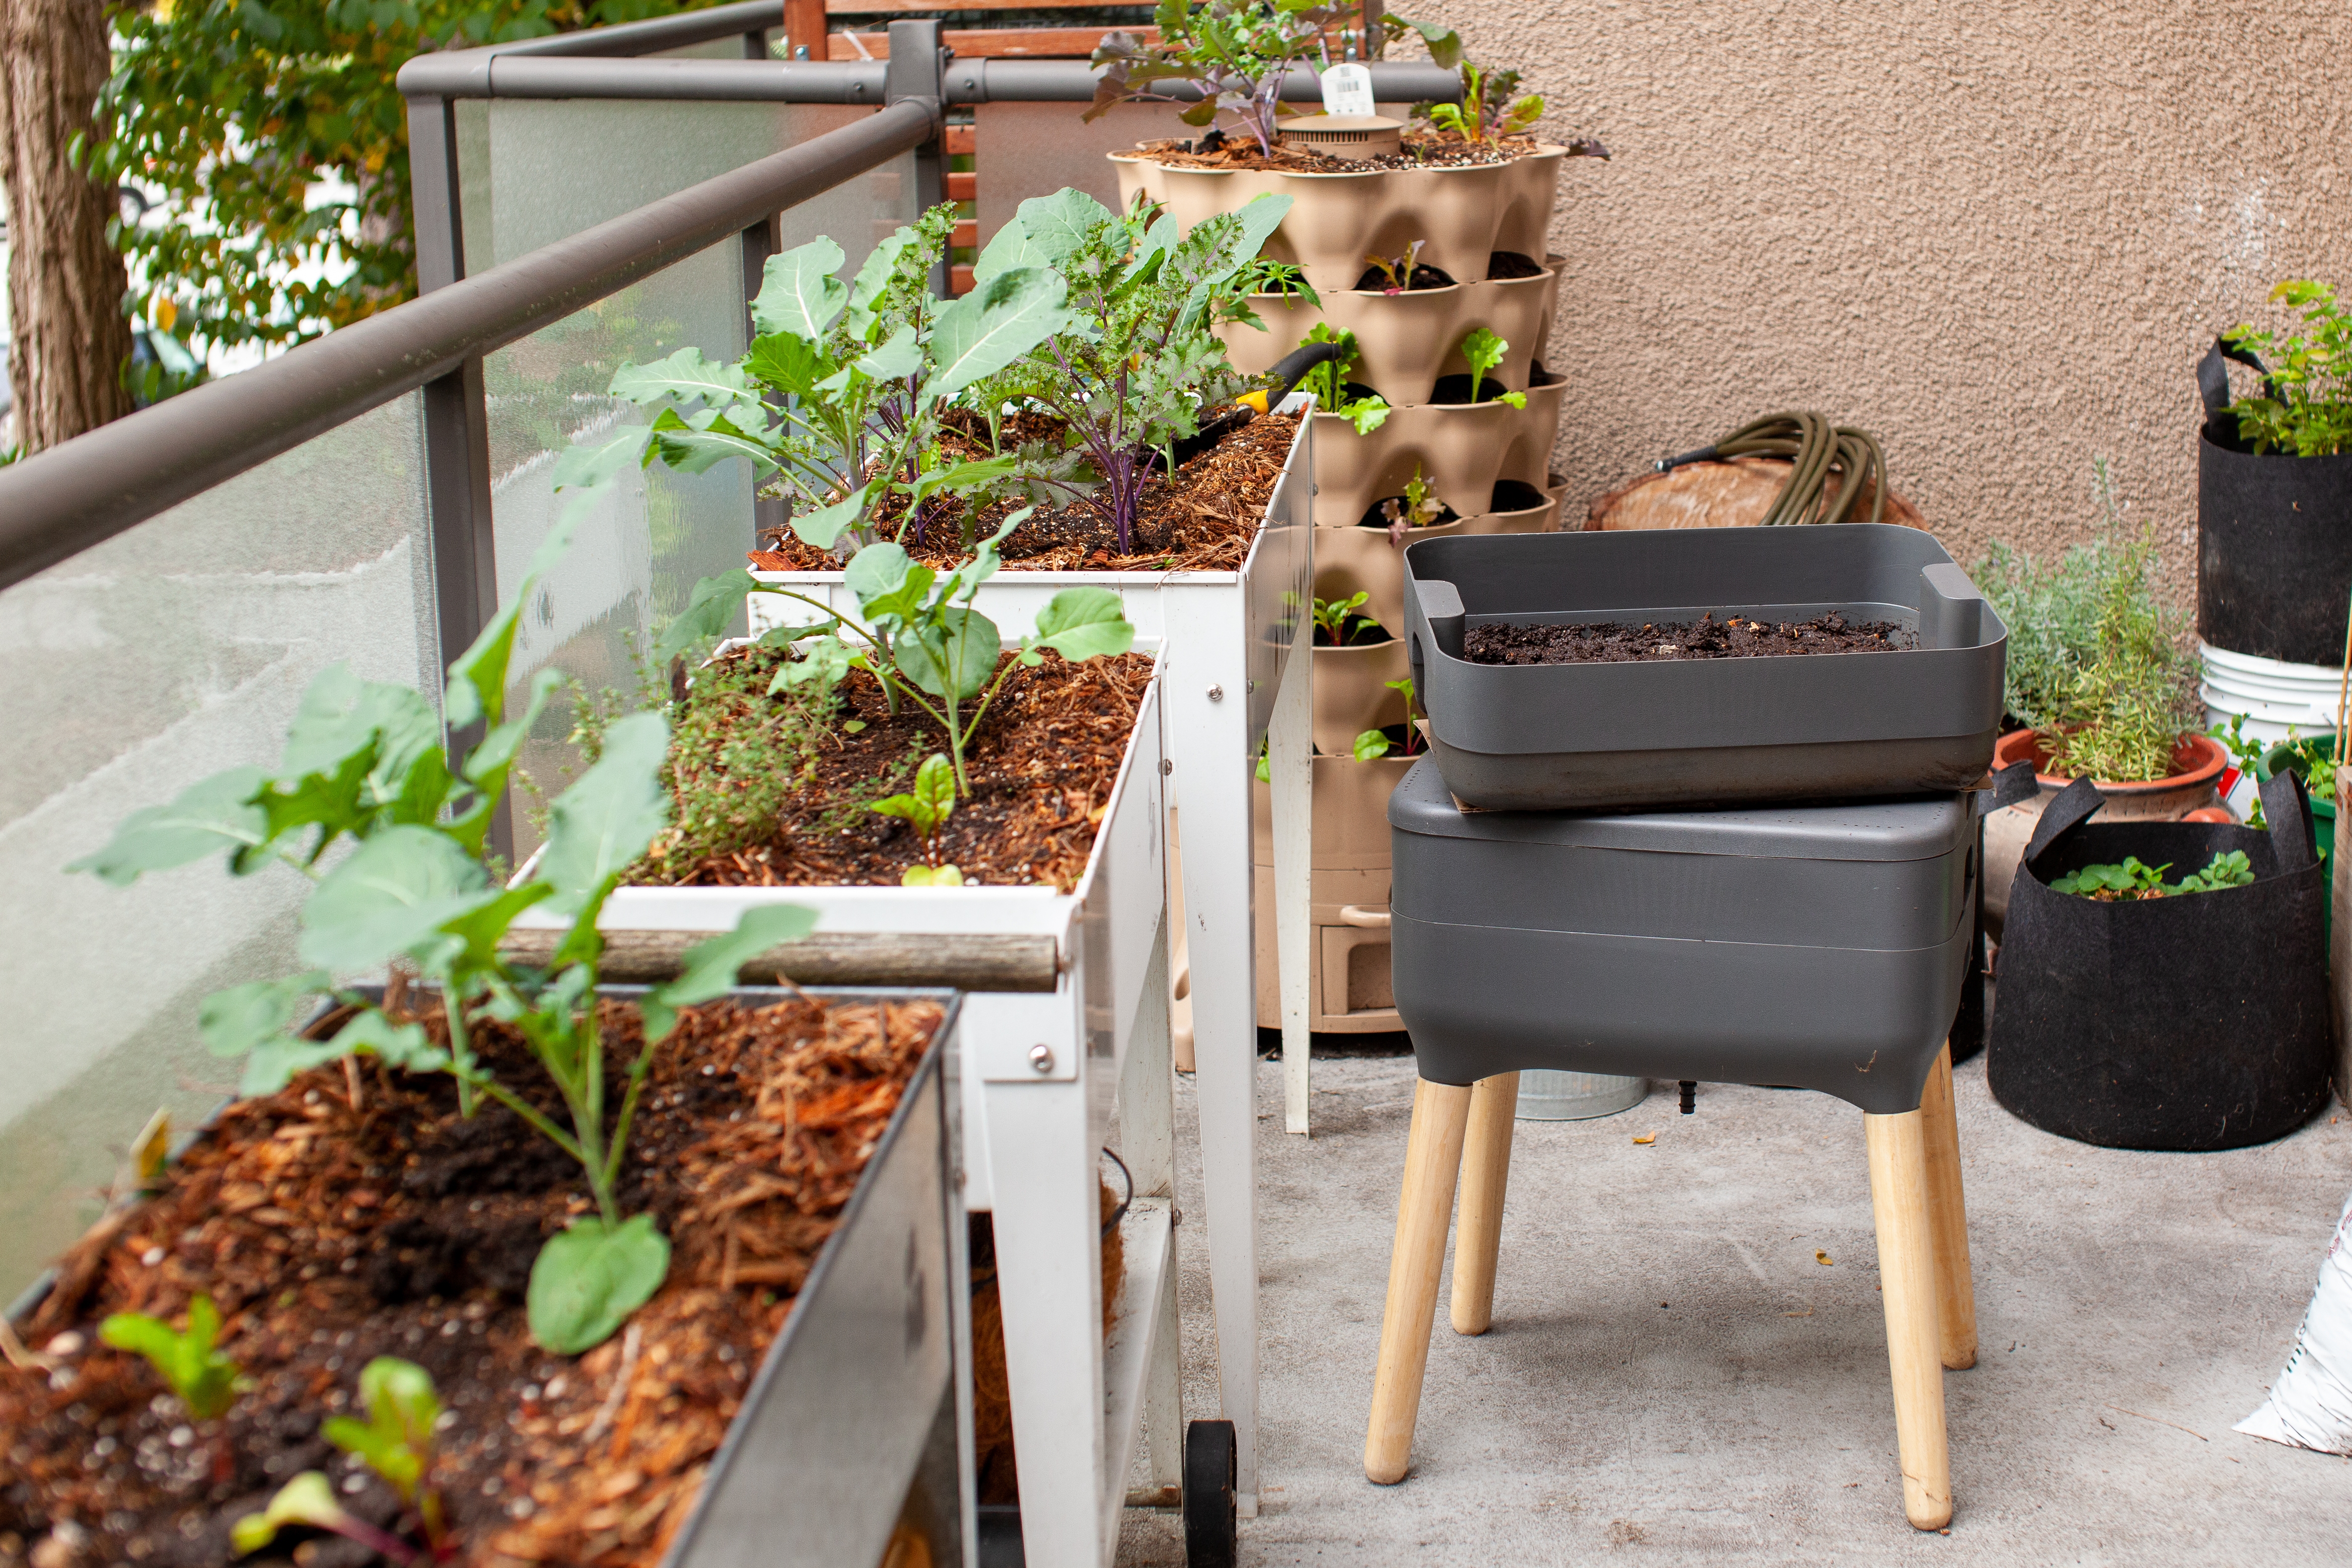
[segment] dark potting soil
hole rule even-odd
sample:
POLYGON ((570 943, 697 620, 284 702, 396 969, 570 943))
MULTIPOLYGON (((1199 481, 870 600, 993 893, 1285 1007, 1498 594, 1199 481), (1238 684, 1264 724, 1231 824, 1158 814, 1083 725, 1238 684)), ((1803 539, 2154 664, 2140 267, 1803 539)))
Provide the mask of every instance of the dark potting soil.
POLYGON ((1539 152, 1539 144, 1533 137, 1515 136, 1476 143, 1415 127, 1403 132, 1402 153, 1366 160, 1344 160, 1277 138, 1271 158, 1261 152, 1255 138, 1247 134, 1220 136, 1210 151, 1194 153, 1194 140, 1170 139, 1139 144, 1138 153, 1146 159, 1167 166, 1217 169, 1272 170, 1297 173, 1338 174, 1486 165, 1507 163, 1539 152))
MULTIPOLYGON (((871 811, 871 803, 908 787, 921 760, 947 749, 941 726, 904 701, 894 715, 872 675, 852 670, 836 688, 836 708, 820 733, 809 733, 804 708, 764 693, 784 654, 757 647, 736 649, 719 662, 725 678, 692 683, 666 771, 679 820, 628 875, 632 884, 714 886, 898 885, 908 868, 925 863, 921 838, 905 819, 871 811)), ((1082 874, 1111 795, 1154 661, 1140 652, 1071 664, 1049 650, 1037 667, 1014 666, 964 753, 973 794, 958 803, 940 832, 940 860, 958 867, 966 883, 1053 886, 1068 892, 1082 874)))
POLYGON ((1322 625, 1317 625, 1314 635, 1314 647, 1351 647, 1379 646, 1394 640, 1393 636, 1375 619, 1355 616, 1347 623, 1344 636, 1335 639, 1322 625))
MULTIPOLYGON (((998 548, 1006 570, 1233 571, 1245 560, 1291 449, 1299 421, 1296 416, 1270 414, 1253 418, 1178 468, 1174 483, 1158 474, 1146 482, 1127 552, 1120 552, 1115 528, 1106 511, 1087 500, 1057 511, 1034 512, 998 548)), ((961 545, 961 504, 941 497, 927 513, 920 538, 916 538, 900 512, 887 514, 878 531, 934 568, 956 565, 971 555, 961 545)), ((769 549, 748 552, 751 568, 763 571, 839 571, 843 561, 802 541, 786 529, 769 549)), ((1005 422, 1004 442, 1059 437, 1059 423, 1024 416, 1005 422)), ((956 457, 982 458, 988 455, 984 423, 972 431, 951 431, 945 444, 956 457)), ((991 533, 1017 505, 1005 501, 984 510, 976 527, 991 533)))
MULTIPOLYGON (((434 1469, 466 1565, 651 1568, 689 1514, 713 1455, 940 1020, 936 1003, 843 1003, 802 997, 754 1011, 722 1002, 688 1009, 651 1067, 621 1183, 624 1211, 652 1214, 674 1249, 668 1280, 622 1335, 573 1360, 532 1346, 520 1296, 540 1242, 590 1205, 577 1165, 502 1107, 459 1118, 450 1079, 369 1067, 314 1068, 277 1094, 236 1102, 170 1171, 160 1193, 104 1220, 59 1260, 59 1284, 23 1324, 23 1338, 56 1369, 0 1367, 0 1558, 57 1568, 215 1568, 235 1561, 230 1529, 302 1469, 325 1469, 352 1512, 392 1528, 399 1503, 380 1478, 350 1464, 319 1435, 324 1417, 353 1411, 360 1370, 375 1355, 396 1355, 425 1366, 449 1412, 434 1469), (145 1359, 104 1346, 96 1331, 108 1313, 141 1310, 179 1326, 196 1293, 212 1297, 225 1321, 220 1343, 251 1383, 223 1418, 193 1422, 145 1359)), ((560 1120, 555 1099, 520 1044, 499 1025, 476 1019, 475 1047, 509 1086, 560 1120)), ((248 1563, 361 1568, 383 1560, 342 1538, 292 1530, 248 1563)), ((642 1039, 634 1005, 604 1004, 613 1104, 642 1039)), ((437 1042, 446 1038, 437 1005, 420 1018, 437 1042)))
POLYGON ((1369 268, 1361 274, 1354 286, 1355 291, 1388 294, 1396 292, 1433 290, 1455 286, 1457 280, 1442 269, 1424 263, 1417 263, 1412 267, 1410 282, 1403 290, 1392 286, 1387 273, 1376 267, 1369 268))
POLYGON ((1465 658, 1476 663, 1520 665, 1654 661, 1904 650, 1916 647, 1916 634, 1890 622, 1851 624, 1834 613, 1801 623, 1767 624, 1736 617, 1717 623, 1709 612, 1697 623, 1664 624, 1574 623, 1524 626, 1487 625, 1469 628, 1465 638, 1465 658))
POLYGON ((1488 281, 1518 279, 1541 276, 1545 269, 1538 261, 1521 253, 1506 251, 1490 252, 1487 278, 1488 281))

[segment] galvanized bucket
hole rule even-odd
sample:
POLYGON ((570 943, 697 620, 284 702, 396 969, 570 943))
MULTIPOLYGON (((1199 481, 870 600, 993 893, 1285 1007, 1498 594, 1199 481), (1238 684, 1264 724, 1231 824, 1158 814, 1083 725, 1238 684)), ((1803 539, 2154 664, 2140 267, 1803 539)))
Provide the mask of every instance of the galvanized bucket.
POLYGON ((1520 1071, 1517 1114, 1519 1119, 1555 1121, 1591 1119, 1621 1113, 1641 1103, 1649 1093, 1648 1079, 1549 1069, 1530 1069, 1520 1071))

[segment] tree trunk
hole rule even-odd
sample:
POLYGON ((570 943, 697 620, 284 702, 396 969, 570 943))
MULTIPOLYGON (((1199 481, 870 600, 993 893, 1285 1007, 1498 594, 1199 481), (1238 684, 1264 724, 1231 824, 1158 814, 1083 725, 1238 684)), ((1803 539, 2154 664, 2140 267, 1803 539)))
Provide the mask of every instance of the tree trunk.
POLYGON ((124 259, 107 239, 107 225, 117 213, 117 196, 68 163, 74 138, 94 139, 93 110, 110 68, 110 43, 102 0, 0 0, 0 181, 8 194, 11 251, 8 281, 12 337, 8 367, 15 397, 15 441, 29 455, 132 411, 121 374, 131 350, 131 330, 121 308, 128 283, 124 259))

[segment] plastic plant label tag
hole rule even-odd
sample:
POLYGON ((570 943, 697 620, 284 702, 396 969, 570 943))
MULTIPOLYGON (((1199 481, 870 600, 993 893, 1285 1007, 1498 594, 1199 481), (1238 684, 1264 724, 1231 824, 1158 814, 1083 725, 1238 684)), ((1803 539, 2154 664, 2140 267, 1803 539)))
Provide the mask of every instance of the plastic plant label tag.
POLYGON ((1375 111, 1370 78, 1368 68, 1361 64, 1347 63, 1328 67, 1321 73, 1320 85, 1325 113, 1333 116, 1371 116, 1375 111))

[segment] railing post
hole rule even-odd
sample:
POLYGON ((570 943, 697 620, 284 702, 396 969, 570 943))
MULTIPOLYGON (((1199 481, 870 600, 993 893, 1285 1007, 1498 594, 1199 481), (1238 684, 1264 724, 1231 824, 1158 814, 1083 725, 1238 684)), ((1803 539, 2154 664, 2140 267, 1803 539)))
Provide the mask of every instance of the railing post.
MULTIPOLYGON (((438 651, 444 668, 464 652, 497 612, 498 597, 483 367, 479 355, 467 357, 457 370, 425 384, 423 392, 424 455, 436 590, 438 651)), ((454 101, 424 97, 408 102, 414 225, 420 295, 454 284, 466 275, 454 101)), ((502 800, 488 837, 492 852, 512 858, 513 838, 508 802, 502 800)), ((452 734, 447 741, 454 751, 471 737, 452 734)))
MULTIPOLYGON (((741 262, 746 309, 763 287, 765 262, 781 249, 781 226, 779 214, 770 214, 763 220, 744 229, 741 235, 741 262)), ((768 536, 784 529, 788 522, 787 508, 782 498, 758 499, 755 477, 751 548, 762 549, 769 542, 768 536)), ((744 58, 757 60, 768 58, 765 32, 751 31, 743 36, 744 58)), ((752 330, 747 325, 747 343, 752 330)))
MULTIPOLYGON (((945 200, 944 69, 950 55, 941 45, 941 24, 936 20, 899 20, 889 23, 889 56, 885 95, 886 104, 907 99, 929 100, 938 121, 932 139, 916 151, 914 205, 919 216, 945 200)), ((950 268, 945 248, 929 282, 933 293, 943 298, 950 292, 950 268)))

